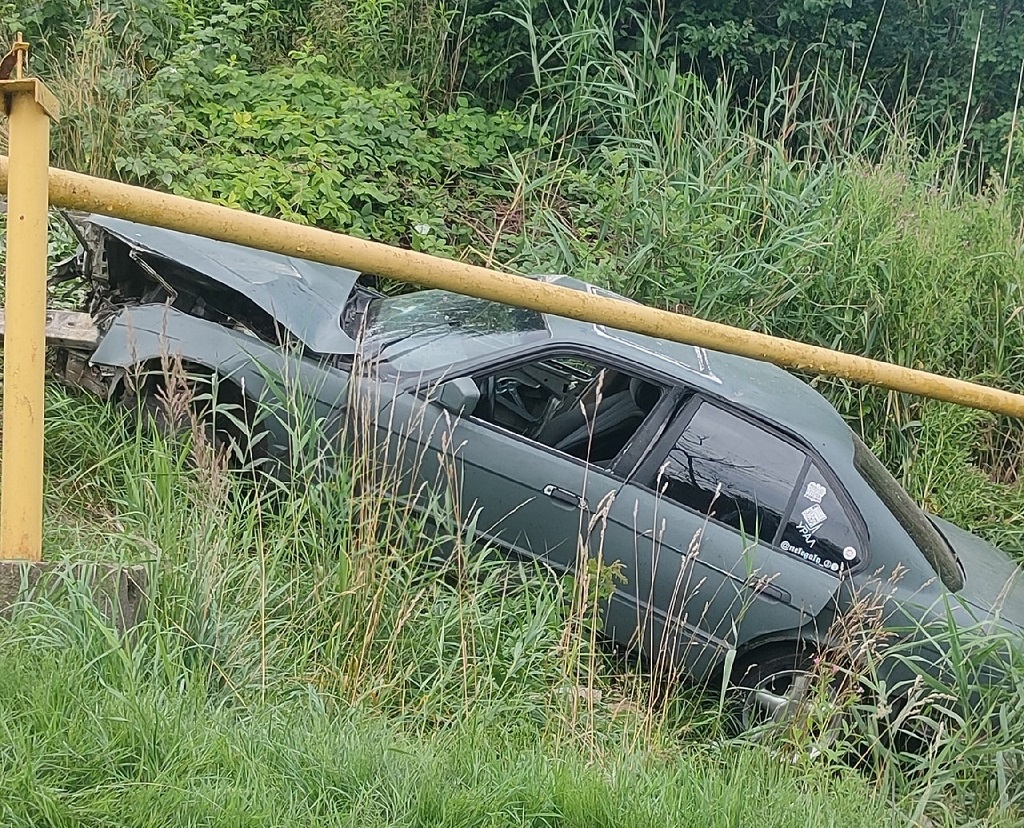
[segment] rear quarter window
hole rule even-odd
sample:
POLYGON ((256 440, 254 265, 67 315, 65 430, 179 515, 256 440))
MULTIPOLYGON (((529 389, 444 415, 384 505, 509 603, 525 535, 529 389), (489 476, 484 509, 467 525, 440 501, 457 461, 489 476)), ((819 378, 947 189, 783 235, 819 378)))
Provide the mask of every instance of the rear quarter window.
POLYGON ((837 574, 856 567, 863 558, 863 551, 853 523, 830 478, 815 463, 809 462, 805 473, 796 490, 794 502, 778 544, 784 552, 800 557, 822 568, 837 574))

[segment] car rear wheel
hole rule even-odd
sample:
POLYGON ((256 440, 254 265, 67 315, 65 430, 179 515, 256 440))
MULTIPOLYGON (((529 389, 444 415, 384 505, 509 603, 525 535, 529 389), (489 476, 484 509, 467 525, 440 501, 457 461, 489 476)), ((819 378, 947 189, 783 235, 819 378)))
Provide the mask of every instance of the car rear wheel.
POLYGON ((826 675, 818 666, 815 651, 806 648, 778 647, 761 650, 739 663, 734 671, 731 692, 733 717, 739 731, 756 738, 784 733, 804 739, 813 745, 815 753, 833 742, 843 718, 837 682, 831 675, 826 675))

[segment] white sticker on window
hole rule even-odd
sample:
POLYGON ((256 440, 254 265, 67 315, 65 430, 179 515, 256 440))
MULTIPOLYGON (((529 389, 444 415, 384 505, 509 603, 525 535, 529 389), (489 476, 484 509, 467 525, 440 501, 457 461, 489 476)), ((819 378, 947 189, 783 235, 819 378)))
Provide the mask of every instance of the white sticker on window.
POLYGON ((805 498, 814 502, 815 503, 820 504, 827 493, 826 487, 816 482, 810 482, 807 486, 804 495, 805 498))
POLYGON ((842 556, 847 561, 853 561, 857 556, 857 551, 853 546, 848 546, 843 549, 842 556))
POLYGON ((814 531, 827 520, 827 515, 818 504, 809 507, 801 512, 805 524, 810 531, 814 531))

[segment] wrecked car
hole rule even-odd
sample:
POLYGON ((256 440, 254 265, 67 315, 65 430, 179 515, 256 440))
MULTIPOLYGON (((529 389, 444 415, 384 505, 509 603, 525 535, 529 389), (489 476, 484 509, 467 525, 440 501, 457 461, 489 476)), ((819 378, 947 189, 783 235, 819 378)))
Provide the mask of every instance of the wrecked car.
MULTIPOLYGON (((1024 592, 1016 565, 990 544, 920 509, 825 399, 806 383, 770 364, 437 290, 387 296, 353 271, 96 215, 71 217, 82 247, 53 277, 85 280, 88 312, 96 327, 95 345, 61 349, 67 379, 112 399, 122 392, 126 373, 172 356, 217 378, 246 405, 264 400, 271 377, 285 377, 323 420, 341 429, 353 384, 368 387, 378 436, 400 473, 399 498, 446 485, 443 455, 457 451, 462 516, 492 548, 571 574, 587 556, 617 565, 621 579, 603 607, 603 633, 616 645, 696 677, 720 675, 725 665, 751 689, 745 702, 752 717, 775 717, 790 707, 814 656, 829 647, 838 622, 863 593, 885 583, 887 613, 922 626, 951 617, 959 624, 997 623, 1017 636, 1024 623, 1024 592)), ((542 277, 567 288, 613 295, 571 277, 542 277)), ((267 453, 287 455, 287 435, 270 433, 267 453)))

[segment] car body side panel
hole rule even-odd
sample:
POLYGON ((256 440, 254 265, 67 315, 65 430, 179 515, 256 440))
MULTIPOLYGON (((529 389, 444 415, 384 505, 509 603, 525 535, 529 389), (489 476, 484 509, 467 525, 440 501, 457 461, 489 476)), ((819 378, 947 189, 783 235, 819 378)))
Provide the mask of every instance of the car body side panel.
POLYGON ((816 618, 829 616, 841 586, 839 578, 815 568, 658 496, 638 486, 628 485, 620 491, 608 513, 602 556, 606 563, 619 561, 625 582, 618 587, 609 608, 609 624, 618 643, 626 645, 635 630, 646 653, 660 653, 675 660, 672 665, 700 678, 718 664, 728 649, 742 650, 752 642, 766 637, 815 638, 820 631, 807 632, 804 628, 814 626, 816 618))
POLYGON ((494 544, 525 559, 537 560, 560 572, 572 571, 577 563, 581 537, 587 534, 590 513, 581 504, 593 506, 622 483, 603 470, 590 469, 566 456, 469 417, 458 418, 437 404, 408 393, 398 394, 384 415, 390 458, 402 468, 401 494, 406 497, 431 498, 447 491, 465 529, 472 525, 477 539, 494 544))
POLYGON ((582 541, 590 558, 617 566, 625 580, 603 606, 604 631, 621 646, 638 647, 650 661, 665 653, 676 666, 695 676, 704 676, 720 664, 727 651, 764 638, 817 638, 816 617, 829 617, 841 580, 759 543, 745 543, 737 533, 666 501, 639 487, 625 485, 601 468, 590 468, 539 445, 520 439, 472 418, 457 418, 438 405, 407 393, 398 395, 385 416, 390 459, 401 466, 401 495, 425 500, 448 492, 465 528, 474 527, 476 536, 523 558, 540 561, 558 572, 576 572, 582 541), (551 498, 546 489, 559 488, 562 498, 551 498))
POLYGON ((186 314, 162 304, 135 306, 121 310, 111 321, 91 359, 91 364, 128 370, 169 358, 204 367, 238 386, 249 400, 268 403, 261 407, 261 413, 274 412, 273 416, 261 418, 270 433, 270 452, 279 455, 287 454, 288 432, 295 417, 312 418, 325 423, 328 430, 337 430, 346 403, 350 377, 348 373, 317 362, 292 356, 253 337, 186 314))

